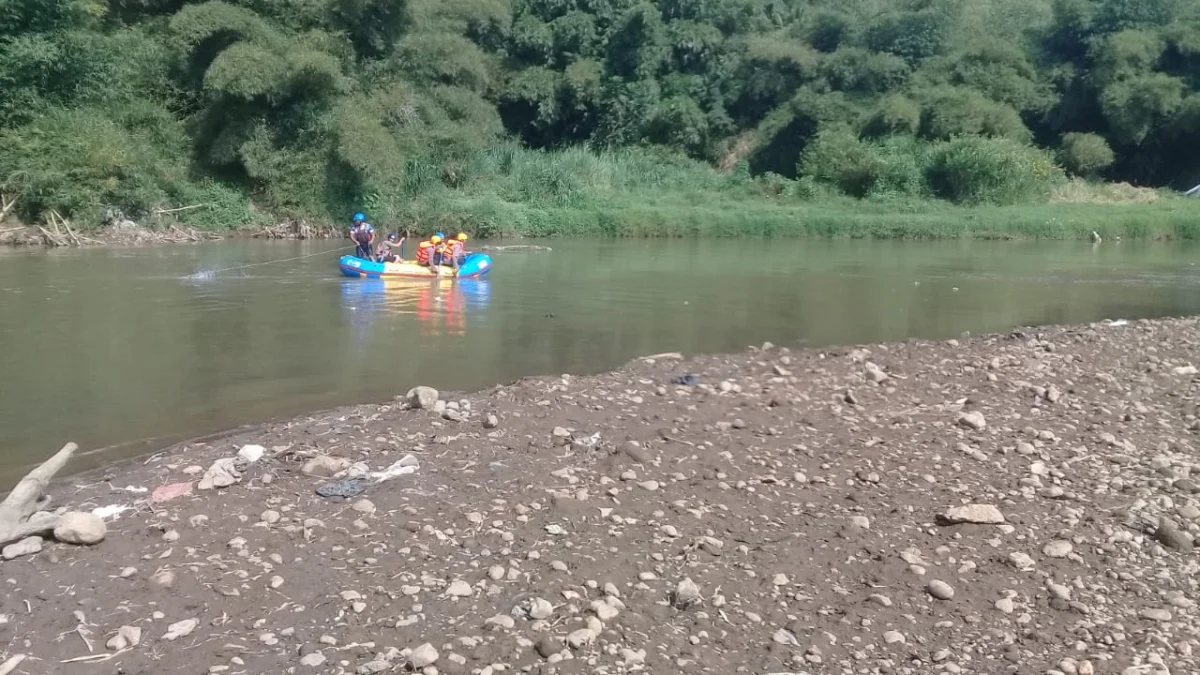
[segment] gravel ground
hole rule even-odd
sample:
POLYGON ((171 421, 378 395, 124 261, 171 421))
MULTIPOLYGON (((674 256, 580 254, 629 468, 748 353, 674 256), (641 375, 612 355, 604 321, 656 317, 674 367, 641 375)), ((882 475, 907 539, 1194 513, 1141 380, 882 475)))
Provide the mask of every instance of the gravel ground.
POLYGON ((1192 540, 1200 522, 1200 478, 1195 449, 1198 321, 1190 319, 1037 329, 967 340, 797 351, 765 346, 740 355, 645 358, 607 375, 529 379, 464 397, 417 390, 388 404, 353 407, 276 423, 204 445, 191 444, 100 474, 69 477, 55 485, 56 501, 84 511, 115 504, 131 508, 107 519, 106 537, 93 547, 26 541, 2 564, 7 591, 0 602, 0 642, 16 673, 510 673, 1128 673, 1198 673, 1197 566, 1192 540), (316 494, 332 472, 384 469, 410 454, 420 467, 378 483, 368 476, 364 494, 341 500, 316 494))

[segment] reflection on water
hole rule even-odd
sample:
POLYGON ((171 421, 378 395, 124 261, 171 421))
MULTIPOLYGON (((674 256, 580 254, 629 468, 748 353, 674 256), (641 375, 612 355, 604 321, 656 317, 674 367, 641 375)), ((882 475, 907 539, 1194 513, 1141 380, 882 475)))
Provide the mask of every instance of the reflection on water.
POLYGON ((456 280, 448 279, 416 279, 395 278, 391 279, 346 279, 342 281, 341 298, 343 310, 355 331, 356 339, 365 344, 370 340, 372 327, 381 316, 410 315, 418 319, 421 337, 462 336, 466 331, 469 311, 487 308, 490 298, 490 281, 483 279, 456 280))

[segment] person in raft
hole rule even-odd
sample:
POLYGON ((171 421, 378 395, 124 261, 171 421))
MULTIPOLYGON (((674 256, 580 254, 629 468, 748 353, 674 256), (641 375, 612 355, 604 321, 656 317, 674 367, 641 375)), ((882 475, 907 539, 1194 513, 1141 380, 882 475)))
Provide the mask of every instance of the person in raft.
POLYGON ((435 233, 430 239, 419 242, 416 256, 416 260, 419 265, 426 266, 431 266, 434 257, 440 250, 442 239, 443 238, 435 233))
POLYGON ((453 238, 447 241, 444 248, 442 259, 442 264, 450 266, 456 270, 465 262, 465 243, 469 237, 464 233, 460 232, 453 238))
POLYGON ((403 262, 402 258, 399 252, 403 252, 403 244, 406 239, 397 233, 393 232, 388 234, 386 239, 379 244, 376 253, 376 261, 381 263, 394 262, 403 262))
POLYGON ((372 249, 375 239, 375 234, 373 226, 366 220, 366 216, 362 212, 354 213, 352 224, 350 231, 350 237, 356 244, 355 256, 367 260, 372 260, 372 249))

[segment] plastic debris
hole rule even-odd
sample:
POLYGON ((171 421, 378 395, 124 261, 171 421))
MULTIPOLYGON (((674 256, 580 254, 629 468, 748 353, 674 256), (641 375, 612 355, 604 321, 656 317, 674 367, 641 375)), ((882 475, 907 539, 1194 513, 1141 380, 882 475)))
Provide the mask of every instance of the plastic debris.
POLYGON ((238 458, 250 464, 253 464, 259 461, 265 453, 265 447, 258 445, 244 445, 239 451, 237 455, 238 458))
POLYGON ((91 511, 92 515, 104 519, 112 518, 117 519, 121 513, 131 509, 131 507, 126 505, 108 505, 110 506, 99 507, 91 511))
POLYGON ((362 494, 366 488, 366 479, 359 477, 351 477, 334 481, 321 485, 316 488, 316 493, 320 496, 327 498, 338 498, 347 499, 362 494))
POLYGON ((418 472, 419 468, 419 462, 415 456, 408 454, 385 469, 381 471, 372 472, 370 475, 377 483, 385 481, 395 477, 414 474, 418 472))
POLYGON ((192 483, 188 482, 183 482, 160 486, 151 493, 150 500, 153 503, 162 503, 173 500, 180 497, 191 495, 193 491, 192 483))
POLYGON ((130 485, 123 487, 110 486, 113 491, 121 491, 128 492, 136 494, 140 494, 148 492, 148 488, 144 487, 130 485))
POLYGON ((236 466, 236 460, 232 458, 222 458, 215 461, 206 472, 197 487, 202 490, 227 487, 241 481, 241 475, 236 466))

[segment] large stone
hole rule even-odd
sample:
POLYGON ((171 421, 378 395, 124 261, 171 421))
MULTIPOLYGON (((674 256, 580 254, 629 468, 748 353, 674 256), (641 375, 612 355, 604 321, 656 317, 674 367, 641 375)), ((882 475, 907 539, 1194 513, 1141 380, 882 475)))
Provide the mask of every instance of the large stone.
POLYGON ((675 590, 673 601, 674 605, 678 608, 683 609, 702 602, 702 595, 697 585, 690 578, 686 578, 679 582, 675 590))
POLYGON ((439 393, 436 389, 425 386, 419 386, 413 388, 408 391, 405 397, 410 407, 418 409, 426 409, 433 408, 439 399, 439 393))
POLYGON ((79 545, 92 545, 100 542, 106 537, 106 526, 103 519, 92 514, 79 512, 70 512, 63 514, 54 530, 54 538, 61 542, 79 545))
POLYGON ((954 595, 954 589, 948 584, 939 580, 931 580, 927 586, 927 590, 930 595, 936 599, 941 600, 950 600, 954 595))
POLYGON ((39 553, 43 548, 43 541, 41 537, 35 536, 30 536, 16 543, 5 546, 0 554, 5 560, 9 560, 28 555, 39 553))
POLYGON ((1166 547, 1184 552, 1191 552, 1195 546, 1191 535, 1181 529, 1173 522, 1170 519, 1162 518, 1158 527, 1154 533, 1154 538, 1166 547))
POLYGON ((986 421, 983 415, 975 411, 971 411, 960 415, 957 420, 958 424, 963 427, 977 431, 981 431, 986 428, 986 421))
POLYGON ((410 656, 410 664, 414 670, 420 670, 437 662, 439 658, 437 650, 429 643, 425 643, 414 649, 410 656))
POLYGON ((1005 518, 998 508, 992 505, 980 504, 972 504, 948 509, 946 512, 937 516, 938 523, 946 525, 963 524, 1005 524, 1005 518))

